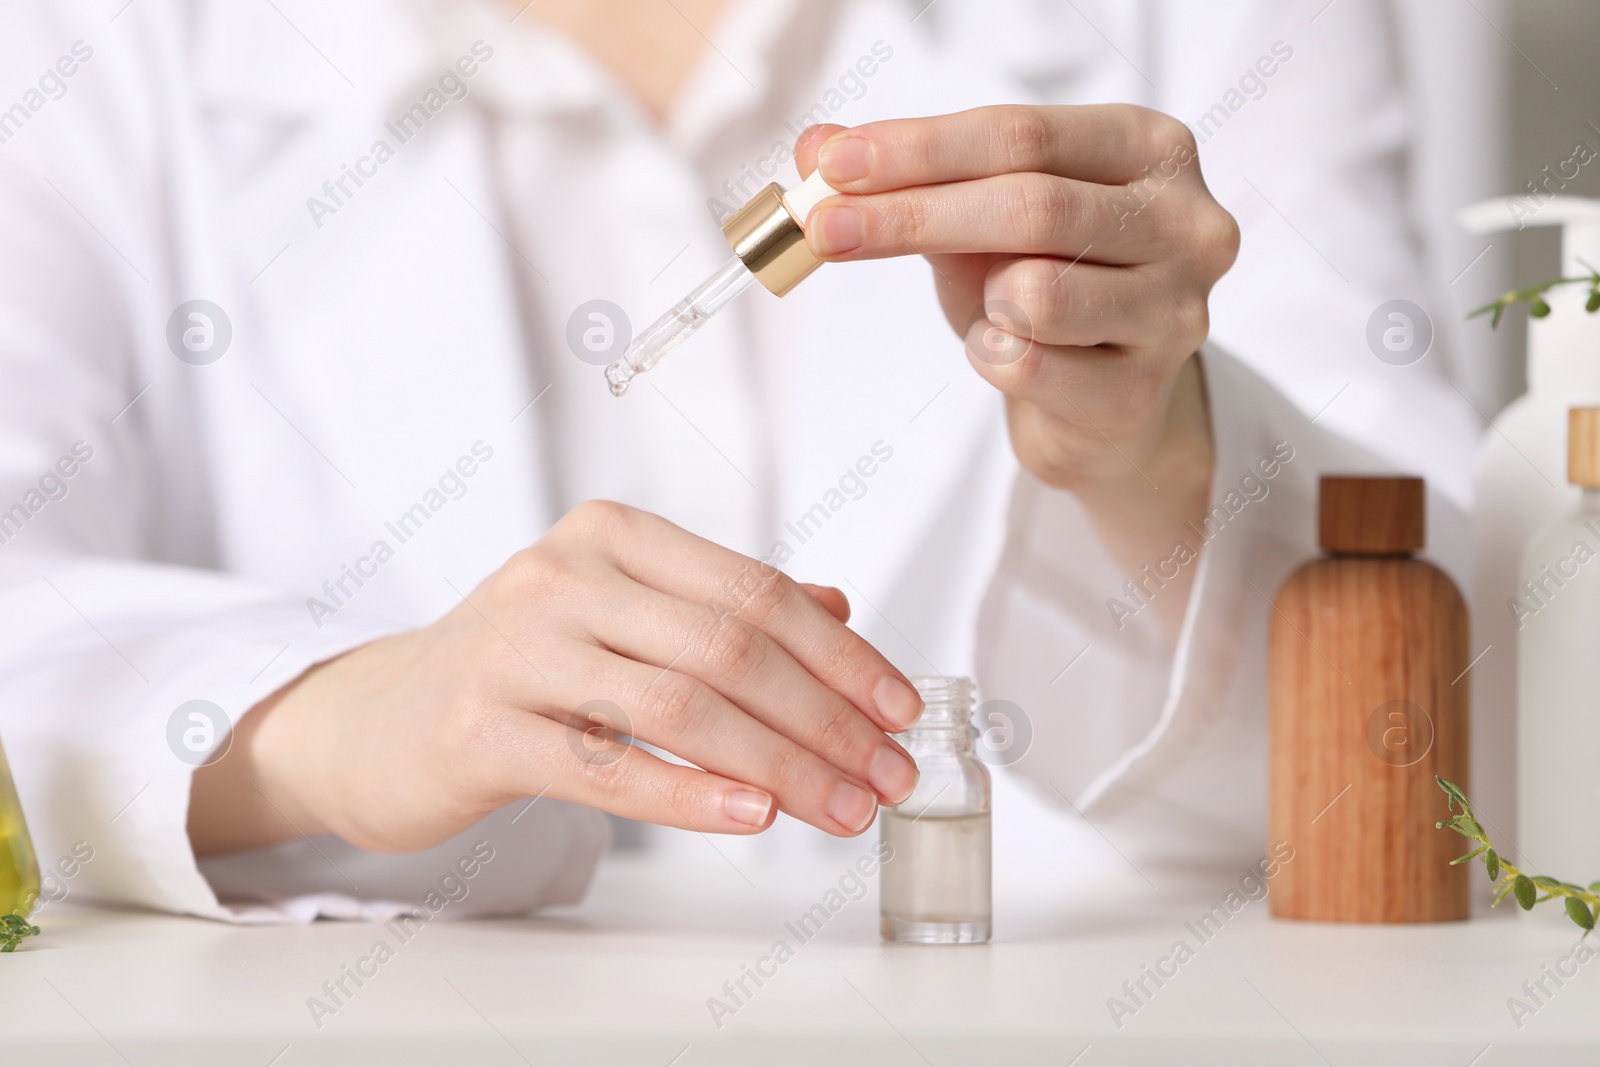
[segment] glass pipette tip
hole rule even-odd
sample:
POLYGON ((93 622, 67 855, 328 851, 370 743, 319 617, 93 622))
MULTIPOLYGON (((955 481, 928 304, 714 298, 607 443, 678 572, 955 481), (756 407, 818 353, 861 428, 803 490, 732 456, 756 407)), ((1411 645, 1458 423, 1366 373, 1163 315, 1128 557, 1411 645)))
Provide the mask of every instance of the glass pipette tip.
POLYGON ((693 334, 752 283, 756 278, 738 256, 733 256, 704 282, 632 340, 622 356, 605 368, 605 376, 614 397, 624 396, 633 378, 657 365, 665 355, 693 334))

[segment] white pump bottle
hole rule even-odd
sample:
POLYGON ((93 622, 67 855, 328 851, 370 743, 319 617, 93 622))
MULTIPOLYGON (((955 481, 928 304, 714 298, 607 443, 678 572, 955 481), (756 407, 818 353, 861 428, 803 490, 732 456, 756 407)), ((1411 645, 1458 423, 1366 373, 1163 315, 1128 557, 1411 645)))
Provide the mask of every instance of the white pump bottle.
MULTIPOLYGON (((1532 535, 1577 507, 1581 491, 1566 481, 1567 411, 1574 406, 1600 404, 1600 314, 1586 313, 1587 286, 1567 285, 1548 291, 1549 316, 1529 319, 1527 346, 1527 393, 1507 406, 1487 433, 1481 450, 1474 517, 1475 562, 1471 598, 1474 655, 1491 646, 1472 671, 1473 801, 1504 834, 1514 832, 1516 809, 1510 770, 1516 766, 1517 620, 1509 603, 1516 597, 1523 552, 1532 535), (1487 783, 1505 783, 1495 790, 1487 783)), ((1463 227, 1479 234, 1534 227, 1562 225, 1561 277, 1588 276, 1600 263, 1600 200, 1559 196, 1543 201, 1530 216, 1527 198, 1490 200, 1464 210, 1459 217, 1463 227)))

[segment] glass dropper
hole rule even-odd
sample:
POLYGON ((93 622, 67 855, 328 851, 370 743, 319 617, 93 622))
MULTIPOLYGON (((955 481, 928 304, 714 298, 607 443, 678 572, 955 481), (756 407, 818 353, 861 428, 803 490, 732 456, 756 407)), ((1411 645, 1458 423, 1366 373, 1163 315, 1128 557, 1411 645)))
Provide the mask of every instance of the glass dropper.
POLYGON ((781 297, 820 264, 806 243, 803 225, 814 205, 835 192, 821 178, 820 170, 795 189, 785 192, 775 183, 766 187, 723 224, 723 232, 735 254, 704 282, 632 340, 620 358, 605 367, 605 376, 613 396, 624 396, 633 377, 652 368, 755 281, 781 297))
POLYGON ((757 279, 736 254, 725 263, 709 278, 632 340, 622 356, 604 369, 613 396, 620 397, 625 394, 632 379, 638 374, 652 368, 669 352, 689 337, 757 279))

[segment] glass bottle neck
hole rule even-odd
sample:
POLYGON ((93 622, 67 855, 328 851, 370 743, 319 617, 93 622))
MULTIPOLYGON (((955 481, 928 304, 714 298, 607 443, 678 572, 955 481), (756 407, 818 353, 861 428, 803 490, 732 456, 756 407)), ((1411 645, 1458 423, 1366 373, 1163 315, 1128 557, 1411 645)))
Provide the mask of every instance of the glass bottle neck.
POLYGON ((972 755, 977 732, 972 722, 973 698, 973 682, 965 677, 928 676, 912 678, 912 682, 924 702, 924 710, 917 720, 900 736, 902 741, 912 753, 972 755))

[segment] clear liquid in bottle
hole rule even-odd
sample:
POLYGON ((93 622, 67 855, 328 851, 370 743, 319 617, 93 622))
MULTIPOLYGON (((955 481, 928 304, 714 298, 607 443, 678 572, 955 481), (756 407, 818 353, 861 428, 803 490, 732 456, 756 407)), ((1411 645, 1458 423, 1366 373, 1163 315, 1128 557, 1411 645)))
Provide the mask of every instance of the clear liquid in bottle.
POLYGON ((882 812, 882 840, 893 849, 891 862, 884 867, 881 905, 886 939, 944 943, 988 940, 991 917, 991 817, 989 813, 946 816, 914 816, 892 809, 882 812))

